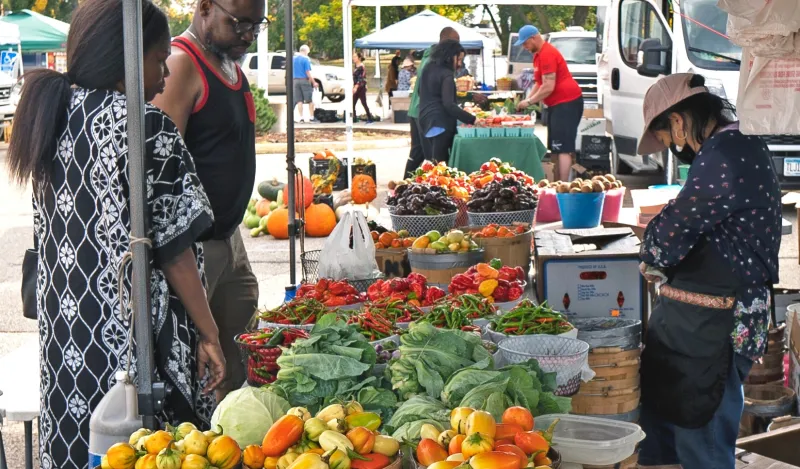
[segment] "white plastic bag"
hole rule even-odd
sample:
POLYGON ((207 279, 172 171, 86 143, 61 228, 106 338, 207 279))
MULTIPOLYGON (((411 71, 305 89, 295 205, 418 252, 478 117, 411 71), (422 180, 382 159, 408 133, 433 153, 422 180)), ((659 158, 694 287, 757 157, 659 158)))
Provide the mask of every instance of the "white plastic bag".
POLYGON ((365 215, 358 211, 347 211, 326 241, 321 253, 318 268, 318 278, 328 278, 336 280, 346 279, 355 280, 374 278, 380 274, 375 258, 375 248, 365 215), (352 248, 350 246, 350 237, 351 231, 353 235, 352 248))
POLYGON ((740 74, 737 108, 737 113, 740 120, 740 129, 742 133, 752 135, 778 135, 783 134, 800 135, 800 121, 796 117, 800 111, 800 94, 797 84, 800 79, 800 59, 773 59, 753 57, 751 49, 744 49, 740 74))
POLYGON ((322 96, 322 91, 317 88, 315 88, 312 93, 312 102, 315 107, 320 107, 322 104, 323 94, 322 96))

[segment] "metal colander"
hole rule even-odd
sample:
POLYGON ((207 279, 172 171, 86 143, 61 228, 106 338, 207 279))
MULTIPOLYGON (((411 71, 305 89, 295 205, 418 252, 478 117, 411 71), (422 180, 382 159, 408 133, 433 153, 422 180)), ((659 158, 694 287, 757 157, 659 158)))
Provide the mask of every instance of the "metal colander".
POLYGON ((429 231, 436 230, 443 234, 455 227, 457 217, 459 213, 455 212, 454 213, 441 215, 397 215, 391 212, 390 215, 394 231, 407 230, 411 236, 417 237, 422 236, 429 231))
POLYGON ((535 209, 526 210, 506 212, 476 213, 478 212, 467 212, 470 225, 475 226, 485 226, 491 224, 506 225, 510 225, 514 223, 524 223, 533 225, 535 221, 535 209))
POLYGON ((505 362, 509 364, 519 363, 535 358, 544 372, 556 372, 557 387, 555 394, 561 396, 570 396, 578 392, 584 370, 592 371, 588 368, 588 361, 589 345, 583 341, 558 336, 542 335, 532 335, 528 336, 510 337, 503 340, 498 344, 505 362))

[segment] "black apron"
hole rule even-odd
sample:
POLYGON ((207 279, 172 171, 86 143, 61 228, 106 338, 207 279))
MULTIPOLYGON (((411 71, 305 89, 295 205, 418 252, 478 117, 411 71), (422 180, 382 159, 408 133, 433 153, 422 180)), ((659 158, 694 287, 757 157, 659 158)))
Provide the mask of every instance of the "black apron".
MULTIPOLYGON (((662 419, 683 428, 701 428, 710 421, 721 403, 732 361, 733 348, 731 335, 733 331, 735 302, 727 309, 700 306, 666 297, 661 294, 649 320, 641 366, 642 404, 662 419)), ((733 272, 730 264, 708 241, 702 240, 678 266, 668 271, 666 284, 678 290, 719 297, 736 298, 741 283, 733 272)))

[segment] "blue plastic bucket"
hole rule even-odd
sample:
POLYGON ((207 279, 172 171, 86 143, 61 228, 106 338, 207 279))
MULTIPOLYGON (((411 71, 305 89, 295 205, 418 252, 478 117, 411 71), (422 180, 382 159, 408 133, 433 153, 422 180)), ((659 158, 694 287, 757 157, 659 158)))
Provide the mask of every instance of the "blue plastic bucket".
POLYGON ((579 193, 575 194, 563 193, 558 193, 557 197, 559 209, 561 214, 562 224, 565 229, 571 229, 594 228, 600 225, 602 215, 605 196, 604 192, 598 193, 579 193))

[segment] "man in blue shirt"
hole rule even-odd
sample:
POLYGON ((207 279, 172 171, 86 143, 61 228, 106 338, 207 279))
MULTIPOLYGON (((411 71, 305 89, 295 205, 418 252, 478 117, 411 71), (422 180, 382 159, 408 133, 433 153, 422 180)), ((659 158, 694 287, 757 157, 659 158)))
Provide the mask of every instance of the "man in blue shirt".
POLYGON ((303 121, 307 122, 311 122, 314 112, 312 98, 313 90, 319 86, 311 74, 311 62, 308 56, 310 49, 307 45, 303 45, 293 59, 293 75, 294 97, 294 103, 297 108, 295 114, 297 122, 303 121))

